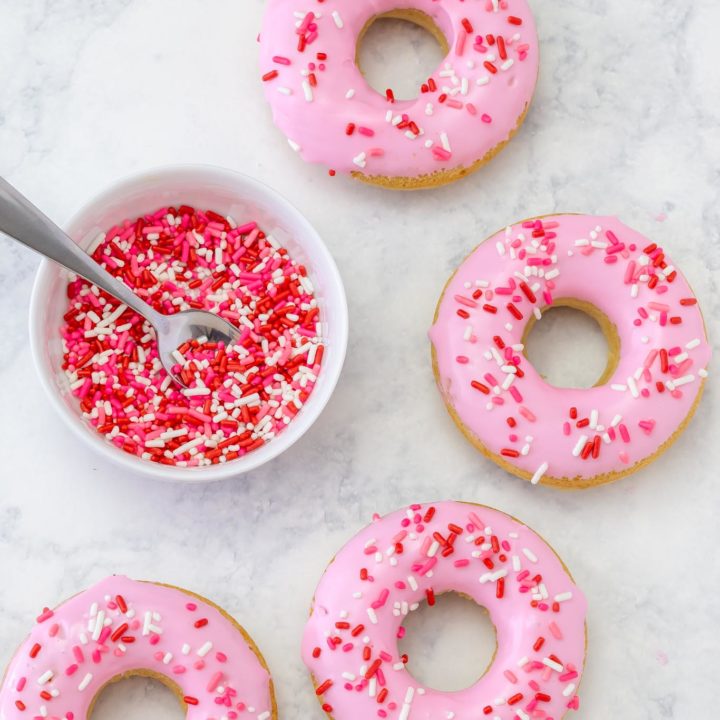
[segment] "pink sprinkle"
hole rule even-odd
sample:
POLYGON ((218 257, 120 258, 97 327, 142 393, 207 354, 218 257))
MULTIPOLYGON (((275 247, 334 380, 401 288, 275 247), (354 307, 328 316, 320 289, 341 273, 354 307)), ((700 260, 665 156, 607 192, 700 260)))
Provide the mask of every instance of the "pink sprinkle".
POLYGON ((630 436, 627 428, 624 423, 620 423, 617 427, 619 432, 622 439, 625 443, 630 443, 630 436))
POLYGON ((207 692, 213 693, 217 687, 221 682, 223 677, 223 673, 219 671, 214 673, 210 679, 207 686, 207 692))
POLYGON ((481 119, 483 123, 489 124, 493 121, 492 120, 491 116, 486 113, 481 114, 481 119))
POLYGON ((43 623, 54 615, 53 611, 49 608, 45 608, 41 615, 37 617, 37 623, 43 623))
POLYGON ((549 624, 549 628, 552 635, 557 639, 562 640, 563 636, 561 631, 558 625, 554 621, 549 624))
POLYGON ((461 28, 459 32, 455 49, 455 53, 458 57, 463 55, 468 34, 464 28, 461 28))
POLYGON ((530 422, 535 422, 537 418, 528 408, 524 406, 520 406, 518 410, 521 415, 530 422))

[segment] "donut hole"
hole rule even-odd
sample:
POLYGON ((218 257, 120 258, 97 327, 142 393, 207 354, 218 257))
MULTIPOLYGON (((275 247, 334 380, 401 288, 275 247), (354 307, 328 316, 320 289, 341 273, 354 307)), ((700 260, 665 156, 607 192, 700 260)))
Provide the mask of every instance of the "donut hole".
POLYGON ((418 609, 407 616, 403 625, 406 634, 399 642, 399 651, 408 655, 407 670, 422 686, 444 692, 463 690, 475 684, 487 671, 492 663, 497 647, 496 631, 487 610, 468 597, 455 592, 448 592, 436 597, 432 607, 424 601, 418 609))
POLYGON ((369 85, 384 97, 388 88, 392 90, 397 100, 410 100, 419 96, 421 86, 437 69, 448 52, 448 43, 442 31, 429 16, 419 10, 407 9, 377 15, 370 19, 362 31, 358 40, 356 54, 356 63, 369 85))
POLYGON ((170 720, 183 720, 186 716, 186 711, 180 699, 182 695, 180 688, 168 680, 131 673, 128 677, 122 676, 108 684, 100 690, 94 700, 90 715, 93 720, 145 720, 149 717, 170 720))
POLYGON ((587 388, 604 384, 616 369, 619 356, 620 343, 616 328, 598 308, 584 301, 572 299, 559 299, 550 307, 543 309, 540 322, 533 319, 528 323, 523 340, 526 356, 537 372, 550 384, 559 388, 587 388))

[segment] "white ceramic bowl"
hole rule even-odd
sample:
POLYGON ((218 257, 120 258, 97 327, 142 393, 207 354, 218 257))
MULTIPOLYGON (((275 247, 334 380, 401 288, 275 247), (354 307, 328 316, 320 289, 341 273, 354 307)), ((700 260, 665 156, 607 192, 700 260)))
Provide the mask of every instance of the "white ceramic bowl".
POLYGON ((62 349, 60 330, 67 307, 66 289, 67 271, 46 259, 42 262, 33 288, 30 311, 31 349, 39 375, 53 405, 65 422, 77 435, 103 455, 130 470, 163 479, 194 482, 216 480, 247 472, 273 459, 296 442, 316 420, 330 398, 340 375, 347 347, 348 317, 344 287, 335 263, 318 234, 298 210, 268 186, 237 172, 208 166, 180 165, 149 171, 118 182, 84 206, 65 227, 68 233, 81 247, 88 247, 98 233, 127 218, 133 218, 166 205, 188 204, 232 216, 239 222, 254 220, 288 249, 292 257, 306 266, 315 287, 320 307, 326 348, 318 381, 306 404, 287 427, 266 445, 232 462, 199 468, 170 467, 144 460, 121 450, 108 442, 82 418, 78 400, 71 395, 67 378, 61 369, 62 349))

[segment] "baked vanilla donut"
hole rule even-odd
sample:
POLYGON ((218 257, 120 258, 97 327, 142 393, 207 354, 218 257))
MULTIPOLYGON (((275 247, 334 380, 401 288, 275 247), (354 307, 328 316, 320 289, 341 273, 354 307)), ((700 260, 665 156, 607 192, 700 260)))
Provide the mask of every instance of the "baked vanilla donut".
POLYGON ((260 65, 266 94, 277 126, 286 134, 290 144, 306 161, 323 164, 335 171, 349 173, 363 181, 395 189, 427 188, 454 181, 480 167, 499 151, 522 123, 532 98, 538 73, 538 43, 534 21, 526 0, 364 0, 360 2, 325 1, 300 4, 295 0, 269 0, 260 37, 260 65), (390 88, 384 96, 368 86, 356 61, 358 43, 375 20, 384 17, 404 19, 426 28, 438 39, 448 56, 422 87, 416 100, 396 100, 390 88))
POLYGON ((324 711, 335 720, 369 720, 376 717, 397 719, 512 720, 536 718, 561 718, 568 710, 580 707, 576 691, 584 666, 586 642, 585 622, 586 601, 560 559, 541 537, 515 519, 492 508, 459 502, 442 502, 425 506, 415 505, 375 520, 341 549, 319 582, 301 647, 324 711), (443 692, 421 686, 410 674, 398 649, 404 618, 425 600, 432 606, 437 595, 451 591, 466 595, 486 609, 496 629, 497 649, 490 667, 474 685, 462 691, 443 692))
POLYGON ((277 717, 273 688, 268 669, 258 649, 244 630, 225 612, 205 599, 179 588, 113 576, 78 594, 54 610, 45 609, 8 666, 0 693, 0 719, 5 720, 27 720, 42 718, 50 720, 87 720, 100 692, 107 684, 132 676, 147 676, 159 680, 173 690, 185 708, 189 720, 248 718, 270 720, 277 717))
POLYGON ((505 469, 532 482, 568 488, 583 488, 615 480, 646 464, 668 447, 689 421, 701 396, 711 354, 699 305, 688 284, 662 248, 614 218, 579 215, 559 215, 525 221, 497 233, 473 251, 448 282, 440 300, 430 335, 435 376, 451 416, 471 442, 505 469), (596 318, 607 338, 610 350, 607 369, 595 387, 585 389, 557 388, 546 382, 523 355, 524 341, 530 328, 549 305, 571 306, 596 318))

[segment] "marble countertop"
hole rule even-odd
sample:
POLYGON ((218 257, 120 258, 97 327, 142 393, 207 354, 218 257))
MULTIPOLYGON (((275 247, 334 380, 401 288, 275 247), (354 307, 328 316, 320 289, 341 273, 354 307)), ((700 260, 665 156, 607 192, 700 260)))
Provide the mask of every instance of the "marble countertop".
MULTIPOLYGON (((207 487, 160 484, 122 472, 79 444, 51 410, 35 375, 28 346, 27 309, 37 257, 0 239, 0 355, 2 464, 0 472, 0 666, 5 664, 43 604, 53 604, 111 573, 160 580, 195 590, 225 606, 253 635, 273 670, 282 718, 323 718, 299 658, 300 634, 315 584, 334 551, 372 517, 410 502, 454 497, 489 504, 518 516, 541 533, 561 554, 590 600, 588 657, 578 717, 587 720, 704 717, 715 704, 720 571, 714 552, 720 543, 717 420, 720 385, 713 379, 691 427, 659 462, 617 484, 576 494, 536 488, 508 475, 475 452, 450 422, 433 382, 426 334, 442 284, 468 250, 500 226, 531 215, 563 210, 616 215, 669 248, 701 299, 711 337, 720 339, 720 131, 720 5, 714 0, 564 0, 534 3, 543 47, 541 78, 534 105, 520 134, 492 164, 461 183, 427 193, 396 195, 303 165, 271 124, 258 81, 255 40, 264 4, 261 0, 212 0, 178 3, 171 0, 0 0, 0 171, 59 222, 117 177, 154 165, 201 161, 239 169, 271 184, 302 209, 324 237, 345 277, 350 307, 351 339, 344 375, 325 413, 305 438, 277 461, 244 477, 207 487)), ((486 626, 471 606, 459 601, 414 619, 411 645, 429 666, 421 670, 437 683, 471 683, 492 651, 486 626), (469 624, 476 642, 468 643, 461 621, 469 624), (428 669, 433 656, 446 670, 428 669)), ((182 717, 171 695, 138 682, 106 692, 94 718, 182 717)), ((377 32, 366 52, 369 74, 386 72, 393 42, 409 73, 433 55, 413 32, 377 32)), ((582 367, 598 359, 598 337, 581 346, 567 335, 590 331, 575 319, 567 318, 565 344, 537 339, 548 366, 582 367)))

